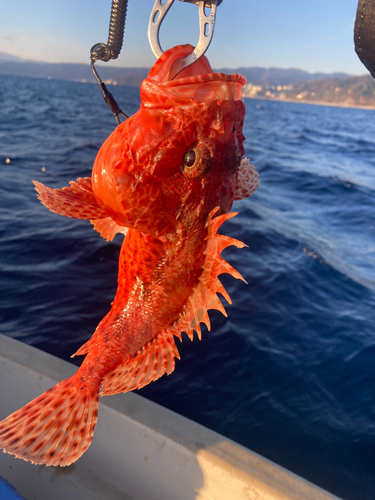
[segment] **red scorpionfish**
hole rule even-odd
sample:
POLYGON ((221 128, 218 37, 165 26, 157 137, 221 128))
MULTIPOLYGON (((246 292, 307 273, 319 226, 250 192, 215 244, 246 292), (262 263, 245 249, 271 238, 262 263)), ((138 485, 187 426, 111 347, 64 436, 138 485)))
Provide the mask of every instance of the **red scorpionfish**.
POLYGON ((250 196, 259 184, 258 175, 247 159, 240 160, 244 153, 242 127, 246 109, 241 98, 241 89, 246 81, 241 75, 213 73, 207 58, 203 57, 171 80, 175 61, 191 53, 193 46, 183 44, 166 51, 155 64, 141 86, 141 109, 116 128, 102 146, 95 161, 91 178, 81 178, 62 189, 51 189, 35 181, 40 201, 54 213, 79 219, 88 219, 103 237, 111 241, 117 232, 126 235, 120 252, 117 291, 111 310, 100 323, 91 338, 75 354, 86 356, 76 374, 58 384, 0 422, 0 448, 20 458, 38 464, 66 466, 77 460, 90 445, 97 419, 99 395, 111 395, 140 388, 173 371, 179 354, 174 339, 184 331, 192 339, 194 330, 201 336, 200 323, 204 323, 211 329, 207 309, 217 309, 226 314, 218 295, 218 291, 230 304, 230 298, 217 277, 224 272, 242 280, 242 276, 220 257, 221 250, 231 245, 243 247, 244 243, 216 233, 222 223, 237 214, 229 212, 234 201, 250 196))

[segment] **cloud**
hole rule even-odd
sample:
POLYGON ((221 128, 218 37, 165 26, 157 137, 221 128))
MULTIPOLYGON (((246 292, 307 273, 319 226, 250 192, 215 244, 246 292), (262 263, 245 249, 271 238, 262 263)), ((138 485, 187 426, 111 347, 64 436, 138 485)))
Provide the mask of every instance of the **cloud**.
POLYGON ((6 42, 15 42, 17 38, 16 36, 12 35, 0 35, 0 39, 6 42))

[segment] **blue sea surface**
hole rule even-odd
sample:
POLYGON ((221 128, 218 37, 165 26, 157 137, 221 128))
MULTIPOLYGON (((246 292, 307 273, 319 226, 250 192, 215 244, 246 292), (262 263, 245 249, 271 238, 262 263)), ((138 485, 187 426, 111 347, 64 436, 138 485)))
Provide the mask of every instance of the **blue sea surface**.
MULTIPOLYGON (((247 110, 244 128, 246 154, 258 169, 262 185, 251 198, 233 204, 239 215, 224 224, 220 231, 245 242, 249 248, 224 250, 223 256, 244 276, 249 285, 222 274, 222 279, 234 303, 227 306, 228 318, 212 310, 212 332, 203 331, 203 341, 183 339, 175 372, 139 391, 143 395, 238 442, 346 500, 373 500, 375 496, 375 398, 374 393, 375 327, 375 111, 245 99, 247 110)), ((89 176, 98 149, 116 125, 96 85, 0 75, 0 332, 66 359, 88 339, 110 307, 116 288, 118 255, 122 238, 119 234, 112 243, 102 240, 87 221, 78 221, 53 214, 38 202, 32 183, 32 178, 52 187, 62 187, 78 177, 89 176)), ((111 88, 125 113, 133 114, 139 107, 139 90, 128 87, 111 88)))

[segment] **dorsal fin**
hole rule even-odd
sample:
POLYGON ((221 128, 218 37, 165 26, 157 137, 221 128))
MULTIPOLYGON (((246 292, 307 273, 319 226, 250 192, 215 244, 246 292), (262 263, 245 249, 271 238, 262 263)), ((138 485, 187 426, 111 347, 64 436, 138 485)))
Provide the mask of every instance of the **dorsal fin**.
POLYGON ((240 279, 246 282, 239 272, 238 272, 220 256, 222 250, 232 245, 238 248, 242 248, 246 246, 243 242, 224 235, 216 234, 219 227, 227 220, 237 215, 236 212, 229 213, 214 217, 215 213, 220 209, 217 207, 209 214, 206 225, 208 231, 207 238, 207 244, 205 252, 205 262, 203 266, 203 272, 199 278, 199 282, 193 291, 188 300, 174 328, 180 332, 184 330, 192 341, 193 335, 195 329, 200 340, 201 334, 200 323, 205 323, 209 331, 210 329, 210 324, 207 312, 210 309, 215 309, 220 311, 226 316, 226 312, 217 294, 220 293, 231 305, 231 300, 228 294, 218 278, 218 274, 227 273, 231 275, 236 279, 240 279))
POLYGON ((86 219, 90 220, 106 218, 109 215, 99 205, 92 190, 91 178, 80 178, 75 181, 70 181, 70 187, 65 187, 61 189, 52 189, 36 181, 33 181, 35 188, 38 193, 38 198, 44 206, 54 213, 77 219, 86 219))
POLYGON ((252 195, 256 189, 260 186, 259 174, 255 169, 254 165, 250 164, 249 159, 243 158, 240 165, 238 169, 238 175, 234 195, 234 200, 238 201, 248 197, 252 195))
MULTIPOLYGON (((219 208, 217 207, 209 215, 206 226, 208 230, 205 254, 205 262, 202 268, 202 272, 197 285, 193 290, 182 310, 177 321, 166 330, 160 333, 135 354, 107 375, 102 382, 101 395, 110 395, 142 388, 149 383, 158 379, 165 373, 171 374, 175 367, 175 359, 180 357, 173 337, 177 336, 181 341, 181 332, 185 331, 192 341, 194 329, 201 339, 200 323, 205 323, 209 331, 210 325, 207 309, 216 309, 226 315, 225 310, 216 293, 220 293, 231 303, 229 296, 219 280, 217 276, 222 273, 229 273, 235 278, 243 280, 242 276, 220 257, 221 251, 232 244, 239 248, 246 246, 241 242, 229 237, 217 234, 217 230, 224 221, 236 215, 236 213, 229 213, 213 218, 219 208)), ((76 354, 84 354, 91 345, 89 340, 76 354)))

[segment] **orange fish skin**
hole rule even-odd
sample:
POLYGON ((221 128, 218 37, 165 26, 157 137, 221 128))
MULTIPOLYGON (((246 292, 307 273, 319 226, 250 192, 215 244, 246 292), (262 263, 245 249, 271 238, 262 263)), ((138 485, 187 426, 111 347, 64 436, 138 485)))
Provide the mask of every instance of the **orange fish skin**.
POLYGON ((118 225, 137 229, 147 234, 159 237, 174 238, 177 232, 197 223, 204 223, 213 207, 219 206, 222 212, 227 212, 232 205, 237 171, 243 151, 242 125, 245 109, 243 102, 239 100, 202 103, 192 103, 187 109, 183 107, 149 109, 144 107, 130 119, 118 127, 102 146, 95 161, 92 178, 93 192, 99 204, 118 225), (201 162, 197 169, 203 171, 182 174, 182 161, 189 148, 199 147, 201 162))
POLYGON ((68 188, 52 189, 35 182, 40 200, 52 211, 66 216, 90 220, 103 237, 111 240, 117 231, 126 234, 120 253, 117 292, 110 311, 99 324, 90 340, 77 351, 76 355, 87 355, 76 374, 0 422, 0 448, 25 460, 50 465, 67 465, 77 460, 90 444, 97 419, 99 390, 108 395, 140 388, 174 369, 174 359, 179 356, 174 340, 184 330, 192 340, 194 329, 200 337, 200 322, 210 328, 207 309, 217 309, 226 314, 217 293, 231 300, 216 276, 224 272, 242 280, 242 276, 220 257, 220 252, 229 245, 244 247, 242 242, 217 234, 218 227, 234 214, 228 213, 234 200, 251 194, 259 185, 257 174, 248 161, 242 164, 241 179, 242 185, 238 186, 239 166, 244 151, 242 130, 245 108, 241 98, 241 88, 246 81, 239 75, 214 74, 206 58, 202 58, 170 82, 169 75, 176 60, 189 54, 194 49, 187 45, 176 47, 164 53, 154 66, 141 87, 142 104, 139 111, 116 129, 104 143, 96 158, 91 178, 79 179, 68 188))

